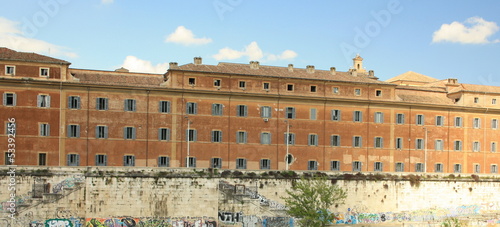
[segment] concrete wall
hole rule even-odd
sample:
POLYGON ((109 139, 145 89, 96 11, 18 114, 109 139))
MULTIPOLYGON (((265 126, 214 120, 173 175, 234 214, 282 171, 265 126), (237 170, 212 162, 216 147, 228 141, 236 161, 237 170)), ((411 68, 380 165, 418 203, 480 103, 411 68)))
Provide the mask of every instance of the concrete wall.
MULTIPOLYGON (((282 199, 296 178, 286 178, 276 172, 228 172, 218 173, 204 169, 118 168, 75 168, 61 167, 49 168, 19 167, 9 169, 4 167, 0 171, 0 226, 86 226, 228 226, 297 226, 296 221, 285 213, 286 208, 282 199), (16 201, 15 206, 9 201, 16 201)), ((500 185, 500 180, 492 175, 468 176, 432 175, 426 176, 406 175, 342 174, 330 175, 331 181, 347 191, 348 197, 344 204, 330 209, 338 215, 337 224, 362 224, 397 225, 430 223, 438 226, 447 216, 467 220, 469 225, 484 226, 500 222, 497 217, 500 212, 500 197, 496 196, 500 185)), ((307 175, 313 172, 300 172, 307 175)))

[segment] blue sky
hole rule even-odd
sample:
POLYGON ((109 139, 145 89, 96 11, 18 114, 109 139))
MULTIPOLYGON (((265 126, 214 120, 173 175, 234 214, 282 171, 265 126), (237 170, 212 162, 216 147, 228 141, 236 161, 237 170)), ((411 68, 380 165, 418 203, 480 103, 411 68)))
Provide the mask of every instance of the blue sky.
POLYGON ((500 86, 500 72, 496 68, 500 60, 499 1, 468 1, 458 0, 429 1, 383 0, 333 1, 193 0, 174 1, 160 0, 141 1, 123 0, 24 0, 4 1, 0 10, 0 45, 20 51, 38 52, 72 62, 72 68, 111 70, 124 66, 132 71, 163 73, 168 67, 168 62, 190 63, 195 56, 202 56, 204 64, 216 64, 220 62, 247 63, 251 60, 258 60, 264 65, 286 66, 290 63, 301 69, 313 64, 317 69, 328 69, 333 66, 340 71, 347 71, 352 63, 351 59, 358 53, 364 58, 364 66, 375 73, 382 81, 410 70, 440 79, 457 78, 463 83, 486 84, 500 86))

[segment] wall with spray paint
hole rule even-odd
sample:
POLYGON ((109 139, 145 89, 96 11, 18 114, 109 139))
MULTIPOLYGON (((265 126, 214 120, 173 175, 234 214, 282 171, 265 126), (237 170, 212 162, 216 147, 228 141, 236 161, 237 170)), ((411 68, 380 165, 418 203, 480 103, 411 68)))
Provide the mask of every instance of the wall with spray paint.
MULTIPOLYGON (((253 177, 224 177, 209 171, 177 169, 139 168, 66 168, 37 169, 33 167, 22 167, 23 172, 16 170, 14 195, 7 187, 12 183, 11 176, 0 168, 0 187, 5 187, 0 193, 0 226, 59 227, 101 227, 116 226, 143 227, 198 226, 202 227, 223 226, 243 226, 247 227, 276 226, 296 226, 296 220, 288 216, 282 197, 295 179, 290 178, 258 177, 261 173, 243 175, 253 177), (14 200, 15 214, 11 213, 12 204, 14 200)), ((480 176, 482 180, 469 177, 451 179, 443 175, 430 178, 420 178, 417 184, 402 177, 389 177, 385 179, 336 179, 331 181, 347 191, 348 197, 344 204, 331 209, 337 216, 336 224, 347 224, 428 223, 439 223, 448 217, 469 218, 474 217, 480 223, 493 225, 499 222, 496 215, 500 214, 500 199, 497 195, 500 181, 492 176, 480 176)))

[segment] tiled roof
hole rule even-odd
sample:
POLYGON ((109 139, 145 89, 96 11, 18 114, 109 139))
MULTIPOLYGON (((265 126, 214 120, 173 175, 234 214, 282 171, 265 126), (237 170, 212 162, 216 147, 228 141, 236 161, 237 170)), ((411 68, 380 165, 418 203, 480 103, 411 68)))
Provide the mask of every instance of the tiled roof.
POLYGON ((496 86, 481 85, 469 84, 460 84, 460 86, 454 88, 449 90, 449 93, 454 93, 462 91, 473 92, 477 92, 482 93, 486 92, 487 93, 500 93, 500 87, 496 86))
POLYGON ((70 69, 70 73, 82 83, 86 84, 107 85, 133 86, 144 87, 160 87, 160 84, 164 82, 162 74, 145 74, 120 72, 106 71, 83 70, 79 69, 70 69))
POLYGON ((403 80, 404 81, 426 82, 434 82, 439 80, 422 74, 411 71, 409 71, 407 72, 392 78, 391 78, 385 81, 387 82, 391 82, 403 80))
POLYGON ((351 82, 358 83, 377 84, 394 85, 386 82, 368 78, 368 75, 353 76, 349 73, 336 71, 334 76, 329 70, 321 70, 315 69, 313 73, 307 72, 307 69, 297 68, 293 68, 293 71, 289 71, 288 67, 267 66, 259 65, 257 69, 252 69, 249 64, 225 63, 220 63, 217 65, 191 64, 182 65, 172 70, 190 71, 214 73, 219 73, 241 75, 260 76, 264 76, 286 78, 311 79, 338 82, 351 82))
POLYGON ((36 62, 47 63, 66 64, 68 65, 72 63, 66 61, 46 56, 34 53, 22 52, 18 52, 4 47, 0 47, 0 60, 11 60, 15 61, 36 62))
POLYGON ((450 104, 450 105, 454 104, 452 100, 447 97, 447 93, 443 92, 428 92, 420 90, 421 91, 416 91, 412 89, 397 89, 396 92, 397 100, 405 102, 416 103, 442 104, 450 104))

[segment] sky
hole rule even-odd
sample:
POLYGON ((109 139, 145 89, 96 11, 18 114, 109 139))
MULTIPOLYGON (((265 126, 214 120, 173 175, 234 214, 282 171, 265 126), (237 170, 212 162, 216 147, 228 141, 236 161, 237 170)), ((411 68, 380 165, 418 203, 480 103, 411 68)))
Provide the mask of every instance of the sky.
POLYGON ((165 73, 169 62, 177 62, 181 65, 193 62, 193 57, 202 57, 204 64, 217 64, 221 62, 247 63, 251 61, 259 61, 261 65, 286 66, 291 64, 300 69, 312 64, 318 69, 328 70, 333 66, 339 71, 347 71, 352 65, 352 59, 358 54, 364 58, 364 68, 375 71, 375 76, 385 80, 409 71, 413 71, 439 79, 457 78, 459 82, 500 86, 500 71, 495 68, 500 62, 500 1, 492 0, 473 1, 457 0, 318 0, 314 1, 284 0, 265 1, 261 0, 152 0, 144 1, 122 0, 18 0, 14 1, 0 0, 0 45, 17 51, 34 52, 69 61, 72 68, 104 70, 114 70, 123 66, 133 72, 165 73))

